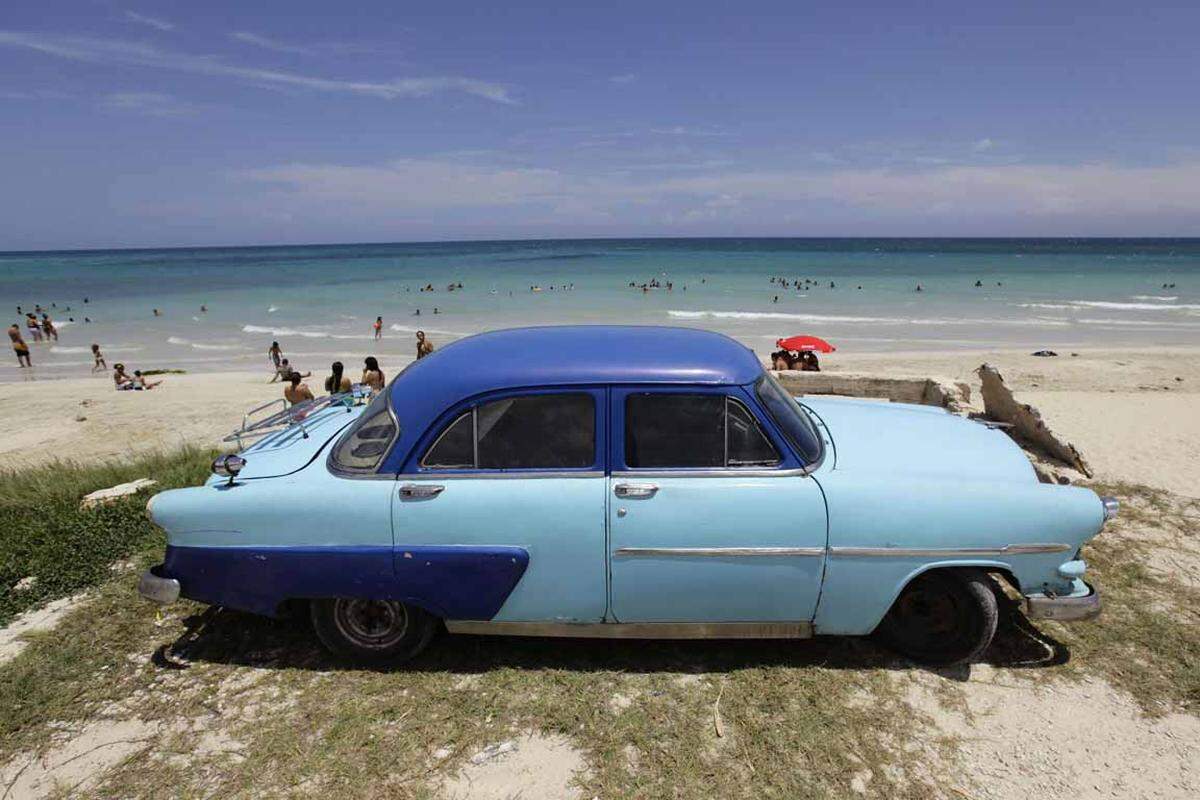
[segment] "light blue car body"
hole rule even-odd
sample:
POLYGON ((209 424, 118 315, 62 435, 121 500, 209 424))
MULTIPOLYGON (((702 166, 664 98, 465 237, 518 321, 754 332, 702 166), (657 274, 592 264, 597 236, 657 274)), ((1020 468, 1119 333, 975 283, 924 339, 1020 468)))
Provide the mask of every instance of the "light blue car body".
POLYGON ((1039 483, 1027 458, 1004 432, 935 408, 836 398, 797 398, 823 444, 820 459, 805 463, 754 391, 763 371, 754 355, 731 340, 700 331, 581 327, 486 334, 455 343, 399 375, 387 392, 400 432, 377 472, 348 476, 329 461, 329 451, 364 412, 362 406, 328 408, 243 450, 246 465, 234 481, 214 476, 205 486, 160 493, 149 504, 150 515, 168 534, 168 558, 155 572, 189 598, 265 614, 275 614, 287 601, 342 596, 409 601, 453 623, 551 624, 587 626, 641 623, 797 623, 810 633, 861 635, 873 631, 909 580, 930 569, 970 566, 1004 574, 1026 597, 1044 601, 1089 597, 1094 591, 1080 578, 1079 548, 1103 527, 1106 508, 1089 489, 1039 483), (425 471, 419 458, 459 410, 497 396, 569 390, 590 393, 596 402, 596 464, 574 471, 425 471), (785 459, 771 469, 635 470, 622 462, 623 395, 654 390, 725 394, 748 407, 785 459), (501 360, 517 343, 524 354, 508 369, 497 366, 470 385, 439 386, 434 370, 484 363, 479 351, 501 360), (577 365, 558 371, 545 366, 564 336, 576 338, 577 365), (632 337, 639 353, 630 365, 602 354, 632 337), (432 497, 406 497, 404 487, 440 486, 432 497), (590 370, 584 342, 604 341, 590 370), (649 486, 648 495, 621 495, 621 486, 649 486), (704 360, 737 362, 706 370, 704 360))

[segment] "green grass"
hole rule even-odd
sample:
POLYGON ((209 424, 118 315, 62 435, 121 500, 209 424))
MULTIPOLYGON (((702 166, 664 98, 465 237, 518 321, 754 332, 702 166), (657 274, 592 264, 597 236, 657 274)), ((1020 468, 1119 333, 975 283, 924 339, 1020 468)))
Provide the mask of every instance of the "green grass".
POLYGON ((0 471, 0 627, 21 612, 108 579, 112 563, 161 542, 161 532, 150 523, 144 511, 148 492, 90 509, 80 509, 80 498, 93 491, 144 477, 159 481, 151 491, 201 483, 207 475, 213 452, 189 448, 168 455, 143 456, 91 466, 60 462, 22 471, 0 471), (15 587, 21 580, 35 578, 32 587, 18 591, 15 587))
POLYGON ((1153 567, 1153 559, 1190 550, 1190 558, 1200 561, 1200 501, 1187 499, 1149 487, 1130 484, 1093 485, 1098 492, 1118 497, 1122 502, 1121 516, 1084 549, 1091 579, 1098 585, 1104 605, 1102 615, 1092 623, 1056 627, 1072 650, 1074 661, 1129 692, 1147 713, 1158 714, 1182 709, 1200 715, 1200 589, 1184 575, 1173 575, 1153 567))

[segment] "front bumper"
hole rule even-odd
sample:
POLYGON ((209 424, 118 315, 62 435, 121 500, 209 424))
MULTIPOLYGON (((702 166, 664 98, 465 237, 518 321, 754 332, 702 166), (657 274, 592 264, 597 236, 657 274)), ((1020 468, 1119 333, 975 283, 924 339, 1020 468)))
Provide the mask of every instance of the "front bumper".
POLYGON ((180 585, 177 579, 160 577, 155 571, 157 567, 143 573, 138 583, 138 592, 143 597, 159 604, 168 605, 177 601, 180 595, 180 585))
POLYGON ((1089 620, 1098 616, 1101 611, 1100 596, 1090 584, 1080 581, 1086 589, 1086 593, 1067 596, 1050 596, 1042 594, 1026 596, 1023 603, 1025 615, 1032 619, 1047 619, 1065 622, 1089 620))

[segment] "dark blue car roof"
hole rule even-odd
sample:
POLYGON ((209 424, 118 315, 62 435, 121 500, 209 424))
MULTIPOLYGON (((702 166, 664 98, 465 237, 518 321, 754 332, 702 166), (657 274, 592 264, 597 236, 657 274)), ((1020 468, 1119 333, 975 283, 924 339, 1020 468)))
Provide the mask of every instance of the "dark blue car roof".
POLYGON ((685 384, 744 385, 757 379, 764 369, 752 350, 722 334, 690 328, 594 325, 520 328, 484 333, 458 340, 409 365, 390 386, 392 406, 401 425, 401 437, 393 451, 406 453, 431 424, 451 406, 482 393, 521 387, 610 384, 685 384))

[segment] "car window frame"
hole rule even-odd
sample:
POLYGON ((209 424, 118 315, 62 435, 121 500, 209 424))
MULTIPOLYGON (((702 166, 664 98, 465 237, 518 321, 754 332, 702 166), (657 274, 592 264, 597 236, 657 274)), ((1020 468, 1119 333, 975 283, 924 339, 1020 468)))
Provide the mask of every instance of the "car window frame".
POLYGON ((329 472, 337 477, 356 479, 375 479, 384 478, 391 479, 394 475, 383 471, 383 467, 400 439, 402 431, 401 424, 393 406, 389 384, 382 392, 384 408, 392 421, 394 430, 393 434, 385 446, 379 459, 371 468, 357 468, 346 466, 336 459, 335 454, 344 441, 365 424, 372 406, 382 396, 378 394, 367 403, 357 418, 344 430, 335 435, 328 445, 329 449, 326 459, 326 467, 329 472))
POLYGON ((787 441, 777 429, 771 419, 758 404, 757 397, 740 385, 684 384, 644 384, 613 386, 610 396, 610 461, 612 474, 660 474, 704 476, 763 474, 790 474, 804 467, 787 441), (626 412, 626 399, 633 394, 700 394, 720 395, 736 401, 747 410, 780 459, 773 465, 728 466, 728 455, 723 467, 704 466, 692 467, 634 467, 627 464, 625 450, 626 412))
POLYGON ((401 474, 419 476, 474 476, 487 477, 508 476, 551 477, 562 475, 585 475, 605 472, 608 392, 605 386, 584 385, 580 386, 531 387, 513 388, 479 395, 459 403, 438 417, 416 444, 409 467, 401 474), (563 394, 588 396, 593 402, 593 458, 591 464, 580 467, 521 467, 517 468, 451 467, 427 466, 424 462, 430 451, 464 414, 472 413, 473 455, 475 464, 479 464, 477 408, 502 399, 563 394))

